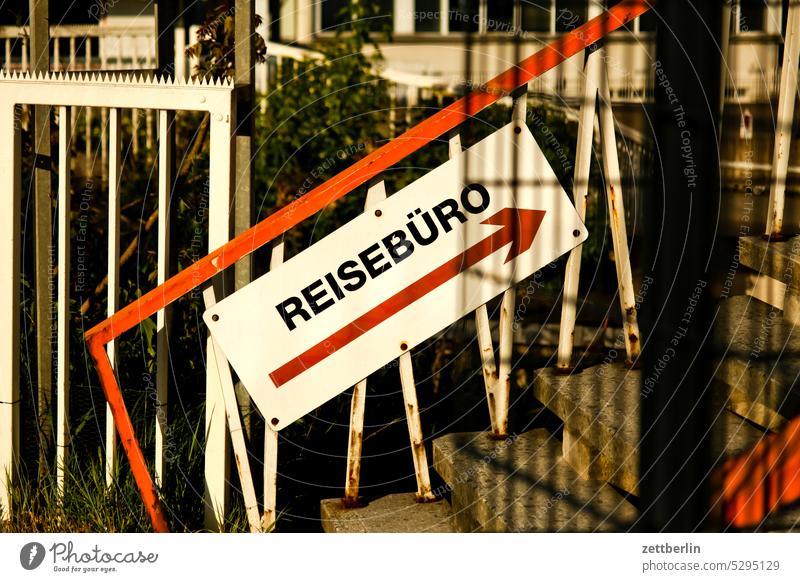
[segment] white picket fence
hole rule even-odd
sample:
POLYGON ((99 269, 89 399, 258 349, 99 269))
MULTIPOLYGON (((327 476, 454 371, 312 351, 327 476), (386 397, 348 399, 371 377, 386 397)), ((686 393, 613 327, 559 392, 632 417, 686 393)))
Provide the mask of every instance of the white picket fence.
MULTIPOLYGON (((231 156, 232 133, 235 123, 231 83, 173 81, 165 79, 145 81, 125 76, 76 76, 68 78, 58 73, 43 75, 0 72, 0 133, 10 145, 0 160, 0 177, 7 200, 2 220, 3 240, 0 249, 0 307, 4 324, 0 337, 0 501, 5 517, 10 507, 8 478, 16 475, 19 447, 20 313, 20 215, 21 194, 20 105, 45 105, 57 108, 60 150, 58 192, 57 377, 57 467, 59 488, 63 487, 65 459, 69 448, 69 288, 76 271, 70 269, 70 171, 69 146, 74 125, 73 108, 101 108, 107 112, 108 174, 108 315, 119 309, 120 197, 122 143, 120 124, 123 111, 139 107, 154 111, 158 122, 158 283, 167 279, 170 252, 167 227, 173 179, 170 175, 175 113, 183 111, 208 112, 210 119, 210 167, 208 179, 208 244, 213 250, 230 238, 230 214, 233 178, 231 156)), ((221 499, 227 486, 225 479, 225 421, 217 374, 208 374, 207 461, 207 497, 214 516, 221 520, 221 499)), ((165 313, 158 314, 156 378, 157 407, 166 407, 168 361, 166 349, 165 313)), ((117 442, 112 416, 107 413, 105 448, 108 481, 114 478, 117 442)), ((166 415, 157 415, 155 466, 157 481, 164 475, 166 415)), ((108 344, 109 358, 115 362, 114 342, 108 344)))

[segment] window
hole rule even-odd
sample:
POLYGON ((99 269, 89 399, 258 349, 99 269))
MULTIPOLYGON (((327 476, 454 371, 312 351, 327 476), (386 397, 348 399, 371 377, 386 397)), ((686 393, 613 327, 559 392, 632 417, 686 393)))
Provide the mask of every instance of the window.
POLYGON ((449 30, 452 32, 477 32, 479 29, 479 0, 451 0, 449 14, 449 30))
POLYGON ((416 0, 415 5, 414 19, 416 32, 440 32, 440 0, 416 0))
POLYGON ((764 0, 740 0, 739 9, 739 31, 743 32, 756 31, 763 31, 765 27, 765 4, 764 0))
POLYGON ((521 28, 525 31, 546 32, 550 32, 551 10, 549 0, 522 0, 521 5, 521 28))
POLYGON ((514 2, 510 0, 500 1, 487 1, 486 32, 502 32, 511 33, 513 29, 514 2))
POLYGON ((350 21, 349 7, 350 3, 349 0, 326 0, 321 4, 322 31, 330 31, 337 27, 350 21))
POLYGON ((655 32, 657 27, 658 22, 658 18, 656 15, 655 9, 651 9, 639 17, 639 32, 655 32))
POLYGON ((387 29, 391 31, 393 26, 393 18, 394 4, 393 0, 372 0, 372 9, 367 11, 367 17, 370 18, 370 30, 380 32, 387 29))
POLYGON ((565 32, 570 31, 580 26, 586 22, 587 10, 587 4, 585 0, 556 0, 556 32, 565 32))

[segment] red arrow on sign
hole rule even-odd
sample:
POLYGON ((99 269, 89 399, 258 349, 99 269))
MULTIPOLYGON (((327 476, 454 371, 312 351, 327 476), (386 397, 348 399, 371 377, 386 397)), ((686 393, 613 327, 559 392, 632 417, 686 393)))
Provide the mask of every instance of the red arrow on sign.
POLYGON ((465 271, 510 243, 511 247, 505 261, 507 263, 530 248, 541 224, 546 211, 514 208, 505 208, 481 223, 503 227, 446 262, 329 336, 300 355, 287 362, 269 374, 277 389, 346 345, 443 284, 465 271))

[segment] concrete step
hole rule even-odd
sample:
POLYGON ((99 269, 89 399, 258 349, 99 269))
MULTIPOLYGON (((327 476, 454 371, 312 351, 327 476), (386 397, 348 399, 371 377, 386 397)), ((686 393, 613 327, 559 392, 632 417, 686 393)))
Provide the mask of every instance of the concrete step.
POLYGON ((747 296, 736 296, 726 300, 721 304, 715 336, 719 363, 715 376, 729 387, 730 408, 758 425, 777 430, 790 418, 800 414, 800 387, 796 386, 800 368, 800 327, 781 316, 781 312, 766 304, 747 296))
POLYGON ((453 514, 449 503, 445 500, 429 503, 416 503, 415 493, 400 493, 385 496, 372 501, 367 506, 356 508, 344 508, 341 499, 327 499, 321 501, 321 518, 323 530, 327 533, 451 533, 456 531, 453 526, 453 514))
POLYGON ((760 236, 739 237, 739 263, 764 275, 770 277, 796 289, 800 289, 800 237, 794 237, 781 242, 763 240, 760 236))
MULTIPOLYGON (((641 371, 628 369, 623 364, 611 363, 593 367, 568 375, 557 374, 552 368, 538 370, 533 386, 533 393, 538 400, 557 415, 563 422, 563 455, 572 467, 584 478, 609 482, 634 495, 638 495, 640 426, 640 400, 648 396, 647 387, 643 390, 641 384, 641 371)), ((763 436, 764 432, 720 405, 711 433, 712 452, 720 461, 753 445, 763 436)))
POLYGON ((455 433, 435 439, 433 445, 433 465, 450 490, 456 528, 463 532, 559 532, 626 531, 636 519, 637 510, 609 485, 582 479, 561 456, 562 443, 545 429, 536 429, 501 440, 494 440, 486 433, 455 433))
POLYGON ((774 304, 783 309, 783 317, 794 323, 800 323, 800 236, 796 236, 785 241, 776 242, 764 240, 760 237, 743 237, 739 239, 739 258, 741 264, 754 270, 760 274, 775 280, 785 287, 783 300, 774 304))

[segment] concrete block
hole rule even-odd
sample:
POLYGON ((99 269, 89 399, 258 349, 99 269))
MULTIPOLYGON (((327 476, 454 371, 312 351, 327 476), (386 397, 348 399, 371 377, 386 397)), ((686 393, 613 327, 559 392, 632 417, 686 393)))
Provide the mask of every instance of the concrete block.
MULTIPOLYGON (((620 363, 598 365, 570 375, 557 375, 553 369, 539 370, 533 386, 534 395, 564 422, 563 455, 573 468, 585 478, 609 482, 634 495, 638 494, 640 451, 640 401, 648 396, 641 388, 641 370, 629 370, 620 363)), ((752 446, 764 435, 763 431, 752 426, 742 418, 725 409, 724 403, 712 403, 715 412, 710 431, 712 452, 719 462, 728 456, 752 446)))
POLYGON ((800 327, 783 318, 780 311, 755 299, 745 296, 730 297, 721 304, 715 336, 716 349, 719 360, 716 377, 730 387, 730 397, 733 409, 739 414, 762 426, 773 429, 779 428, 786 420, 800 414, 800 392, 795 385, 800 371, 800 327))
POLYGON ((503 440, 493 440, 487 433, 457 433, 438 438, 433 443, 433 466, 448 484, 457 530, 483 532, 561 532, 626 531, 635 520, 637 512, 633 505, 607 484, 582 479, 561 455, 561 442, 545 429, 537 429, 503 440))
POLYGON ((321 518, 323 530, 327 533, 451 533, 455 531, 452 524, 452 511, 449 504, 445 499, 430 503, 416 503, 415 493, 399 493, 379 498, 360 508, 344 508, 341 499, 327 499, 321 501, 321 518))

